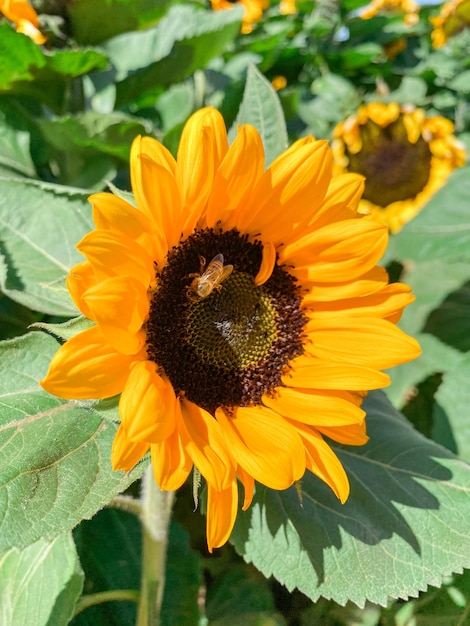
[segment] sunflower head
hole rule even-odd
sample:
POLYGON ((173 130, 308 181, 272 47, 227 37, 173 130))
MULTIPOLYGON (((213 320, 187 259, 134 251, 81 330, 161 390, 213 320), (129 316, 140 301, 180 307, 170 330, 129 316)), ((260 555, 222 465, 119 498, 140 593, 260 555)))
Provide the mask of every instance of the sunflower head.
POLYGON ((358 112, 336 126, 333 132, 333 150, 336 173, 355 172, 363 175, 366 179, 363 197, 359 206, 360 213, 371 214, 387 225, 392 232, 396 232, 416 215, 429 199, 445 182, 449 174, 456 168, 464 164, 466 155, 463 145, 453 136, 453 123, 441 117, 427 117, 423 110, 396 104, 370 103, 359 108, 358 112))
POLYGON ((60 347, 42 384, 47 391, 66 399, 103 398, 119 394, 120 425, 113 445, 112 460, 115 470, 128 470, 150 451, 155 478, 161 489, 177 490, 195 467, 208 486, 207 531, 209 549, 222 545, 230 535, 238 509, 238 480, 244 486, 244 509, 250 505, 256 480, 272 489, 288 489, 309 470, 328 485, 343 503, 349 494, 348 480, 338 458, 323 437, 345 444, 360 445, 367 440, 361 401, 368 390, 388 385, 388 376, 381 371, 419 355, 419 345, 394 325, 412 298, 409 288, 397 282, 389 286, 386 272, 376 265, 386 248, 388 231, 383 225, 361 217, 355 209, 363 187, 362 177, 351 173, 331 179, 332 161, 327 142, 305 138, 295 143, 266 169, 262 141, 254 126, 242 125, 230 147, 223 119, 217 111, 209 107, 194 114, 184 128, 176 161, 161 143, 147 137, 135 139, 131 153, 131 180, 137 207, 107 192, 91 195, 95 228, 77 245, 86 260, 72 268, 66 283, 78 308, 95 324, 60 347))
POLYGON ((381 13, 397 14, 403 14, 403 20, 407 25, 411 26, 417 23, 419 18, 419 14, 420 6, 413 0, 373 0, 365 9, 361 11, 360 16, 363 19, 369 19, 381 13))
POLYGON ((434 28, 431 34, 433 46, 438 49, 445 44, 448 40, 470 26, 470 0, 452 0, 444 4, 439 15, 434 17, 430 18, 434 28))

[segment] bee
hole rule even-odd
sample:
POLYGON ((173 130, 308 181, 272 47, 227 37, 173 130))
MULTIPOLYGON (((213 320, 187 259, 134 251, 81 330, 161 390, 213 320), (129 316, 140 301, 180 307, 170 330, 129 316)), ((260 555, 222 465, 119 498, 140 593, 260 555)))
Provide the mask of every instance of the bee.
POLYGON ((233 269, 233 265, 224 265, 224 258, 222 254, 218 254, 210 261, 205 270, 206 261, 204 257, 200 257, 201 263, 201 268, 200 273, 193 273, 188 276, 194 277, 187 291, 188 299, 194 302, 207 297, 211 294, 214 289, 220 291, 222 287, 221 283, 228 278, 233 269))

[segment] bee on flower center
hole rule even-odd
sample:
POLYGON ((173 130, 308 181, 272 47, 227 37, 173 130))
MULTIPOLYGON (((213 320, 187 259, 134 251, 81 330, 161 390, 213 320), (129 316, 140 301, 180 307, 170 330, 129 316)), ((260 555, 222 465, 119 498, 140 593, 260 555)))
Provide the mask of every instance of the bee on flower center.
POLYGON ((218 254, 210 261, 205 270, 206 262, 205 257, 200 257, 201 263, 200 273, 193 273, 188 276, 194 277, 187 291, 188 299, 193 302, 203 299, 209 296, 214 289, 221 290, 223 281, 232 273, 233 265, 224 265, 224 258, 222 254, 218 254))

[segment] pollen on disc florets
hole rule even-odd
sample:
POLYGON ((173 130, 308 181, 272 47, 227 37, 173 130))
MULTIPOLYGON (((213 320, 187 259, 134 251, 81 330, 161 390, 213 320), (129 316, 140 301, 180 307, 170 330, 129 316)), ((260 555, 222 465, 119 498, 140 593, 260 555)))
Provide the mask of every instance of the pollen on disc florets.
POLYGON ((196 232, 169 252, 166 265, 161 269, 157 268, 157 287, 152 298, 147 326, 147 354, 167 375, 176 392, 213 414, 220 405, 227 408, 259 404, 264 393, 269 393, 279 385, 290 361, 303 352, 302 330, 306 320, 301 308, 301 296, 295 279, 285 268, 275 264, 271 277, 260 287, 254 281, 262 261, 262 245, 260 241, 251 241, 235 229, 228 231, 205 229, 196 232), (188 292, 194 279, 201 271, 201 257, 208 262, 221 253, 225 261, 233 266, 233 272, 206 297, 196 298, 188 292))

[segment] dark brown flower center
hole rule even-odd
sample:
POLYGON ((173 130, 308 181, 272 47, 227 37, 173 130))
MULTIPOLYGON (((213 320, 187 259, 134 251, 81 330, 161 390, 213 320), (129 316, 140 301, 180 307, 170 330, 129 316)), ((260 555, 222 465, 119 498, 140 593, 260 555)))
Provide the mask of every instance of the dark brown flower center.
POLYGON ((362 143, 362 148, 356 155, 346 151, 346 155, 349 160, 349 170, 364 175, 366 179, 363 198, 381 207, 385 207, 394 202, 413 199, 422 191, 428 182, 431 168, 431 154, 428 144, 421 136, 414 145, 409 140, 401 118, 383 128, 379 126, 370 120, 360 128, 362 143))
POLYGON ((263 394, 268 393, 281 384, 281 377, 294 357, 302 353, 302 330, 306 320, 301 310, 301 297, 295 280, 286 268, 276 265, 269 280, 263 286, 256 286, 254 280, 259 270, 262 257, 262 245, 260 241, 251 242, 236 230, 222 231, 204 229, 197 232, 169 252, 166 265, 157 274, 158 287, 152 299, 147 330, 147 354, 168 376, 176 392, 214 414, 217 407, 247 406, 260 403, 263 394), (224 278, 219 267, 212 273, 209 261, 218 255, 223 255, 224 263, 234 265, 231 274, 224 278), (195 288, 200 280, 205 281, 202 298, 195 288))

